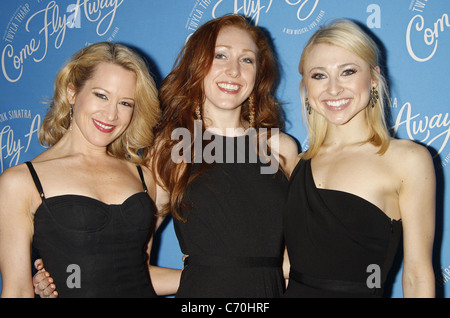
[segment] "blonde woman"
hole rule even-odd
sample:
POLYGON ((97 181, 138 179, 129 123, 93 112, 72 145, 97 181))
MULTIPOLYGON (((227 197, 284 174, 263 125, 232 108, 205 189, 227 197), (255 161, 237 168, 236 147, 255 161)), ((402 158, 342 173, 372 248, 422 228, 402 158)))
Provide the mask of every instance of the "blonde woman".
POLYGON ((153 138, 152 129, 159 119, 160 114, 156 88, 143 60, 125 46, 106 42, 91 45, 76 53, 70 61, 63 67, 56 77, 54 97, 40 131, 40 142, 50 148, 29 162, 8 169, 0 176, 0 266, 3 286, 2 297, 34 297, 31 270, 31 250, 32 244, 42 258, 56 285, 60 297, 156 297, 149 278, 147 245, 150 239, 154 215, 155 185, 152 175, 143 163, 138 151, 151 145, 153 138))
POLYGON ((391 139, 384 118, 384 108, 388 98, 386 83, 380 71, 377 46, 353 21, 340 20, 318 30, 307 43, 300 60, 299 69, 302 76, 301 91, 309 135, 309 149, 301 154, 291 175, 284 229, 290 264, 290 277, 286 297, 379 297, 383 295, 383 284, 390 270, 402 235, 404 248, 403 279, 403 292, 406 297, 434 297, 434 277, 431 258, 434 234, 435 206, 435 176, 431 157, 427 149, 411 141, 391 139))

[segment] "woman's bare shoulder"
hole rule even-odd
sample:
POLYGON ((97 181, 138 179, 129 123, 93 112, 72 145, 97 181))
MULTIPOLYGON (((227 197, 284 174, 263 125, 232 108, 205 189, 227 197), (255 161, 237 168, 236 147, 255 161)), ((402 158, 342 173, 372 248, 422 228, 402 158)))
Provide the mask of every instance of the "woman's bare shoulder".
POLYGON ((1 173, 0 178, 0 186, 6 185, 9 184, 12 186, 23 183, 24 181, 28 181, 31 175, 29 170, 25 163, 23 163, 18 165, 7 168, 6 170, 1 173))
POLYGON ((39 195, 32 180, 31 174, 27 166, 23 163, 6 169, 0 176, 0 199, 3 207, 16 207, 20 206, 29 211, 36 200, 39 200, 39 195))
POLYGON ((430 172, 434 169, 432 156, 428 148, 414 141, 405 139, 392 139, 389 148, 385 155, 391 164, 395 166, 398 171, 402 171, 404 175, 413 174, 417 172, 430 172))
POLYGON ((285 133, 281 132, 280 135, 280 152, 286 156, 287 157, 291 158, 293 157, 297 157, 298 153, 298 145, 295 139, 289 135, 285 133))
MULTIPOLYGON (((278 140, 277 140, 280 157, 280 162, 283 168, 288 175, 290 175, 297 161, 299 150, 298 145, 295 139, 286 133, 280 132, 278 135, 278 140)), ((271 139, 271 148, 274 143, 271 139)))
POLYGON ((387 154, 393 157, 393 159, 397 159, 401 161, 406 161, 413 160, 411 161, 420 160, 429 160, 431 157, 430 150, 429 152, 428 148, 414 141, 406 139, 392 139, 388 150, 387 154))

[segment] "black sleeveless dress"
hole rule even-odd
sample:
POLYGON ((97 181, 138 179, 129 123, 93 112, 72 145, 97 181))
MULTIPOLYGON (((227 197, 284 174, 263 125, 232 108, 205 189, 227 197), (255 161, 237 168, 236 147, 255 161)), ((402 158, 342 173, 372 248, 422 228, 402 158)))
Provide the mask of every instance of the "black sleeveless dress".
POLYGON ((290 178, 286 213, 284 217, 284 233, 291 267, 289 283, 284 297, 381 297, 383 292, 383 284, 392 265, 402 234, 401 220, 391 220, 386 214, 373 204, 355 195, 346 192, 316 188, 311 171, 311 161, 300 160, 290 178))
POLYGON ((33 247, 42 258, 46 269, 54 280, 59 297, 156 297, 148 274, 146 252, 147 243, 150 238, 154 212, 154 204, 148 195, 141 168, 137 167, 145 190, 130 196, 124 203, 117 205, 109 205, 92 198, 78 195, 63 195, 46 198, 38 177, 31 163, 26 162, 36 186, 42 198, 42 203, 35 213, 33 247))
MULTIPOLYGON (((284 281, 281 270, 283 249, 282 216, 287 188, 287 179, 280 171, 270 174, 262 174, 261 167, 265 165, 259 160, 252 160, 249 150, 248 135, 237 137, 214 136, 222 142, 224 160, 229 149, 234 149, 234 155, 241 154, 244 162, 237 164, 237 158, 225 160, 221 163, 213 163, 189 185, 184 197, 186 203, 192 207, 181 210, 186 222, 174 220, 174 226, 182 252, 190 256, 186 259, 177 296, 182 298, 199 297, 224 298, 250 298, 281 297, 284 291, 284 281), (242 154, 243 148, 236 146, 244 140, 246 153, 242 154)), ((194 170, 198 168, 200 164, 194 164, 194 170)))

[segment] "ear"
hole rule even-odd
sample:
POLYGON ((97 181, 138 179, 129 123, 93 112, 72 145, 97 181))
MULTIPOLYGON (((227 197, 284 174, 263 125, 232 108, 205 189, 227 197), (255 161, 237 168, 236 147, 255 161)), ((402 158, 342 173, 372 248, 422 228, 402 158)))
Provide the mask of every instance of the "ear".
MULTIPOLYGON (((373 87, 377 87, 378 85, 378 78, 374 76, 372 80, 372 85, 373 87)), ((374 68, 375 72, 378 72, 376 73, 381 74, 381 71, 379 66, 375 66, 374 68)))
POLYGON ((67 86, 66 91, 69 104, 75 104, 76 96, 76 91, 75 86, 71 83, 70 82, 67 86))
POLYGON ((300 94, 304 94, 302 93, 306 94, 306 87, 305 83, 306 84, 304 79, 303 76, 299 83, 299 90, 300 94))

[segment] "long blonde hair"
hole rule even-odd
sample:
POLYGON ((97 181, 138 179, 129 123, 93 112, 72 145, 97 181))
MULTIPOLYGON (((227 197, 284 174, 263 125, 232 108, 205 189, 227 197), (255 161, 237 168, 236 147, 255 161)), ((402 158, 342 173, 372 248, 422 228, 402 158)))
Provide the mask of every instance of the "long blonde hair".
POLYGON ((107 147, 108 152, 115 157, 128 160, 135 163, 142 163, 142 157, 138 154, 140 150, 149 147, 153 141, 154 134, 153 129, 159 120, 160 114, 158 94, 154 80, 150 75, 144 60, 127 47, 118 43, 103 42, 90 45, 75 53, 56 75, 54 86, 54 95, 39 132, 39 142, 45 146, 54 146, 68 130, 70 125, 70 105, 68 101, 67 88, 70 83, 78 93, 87 80, 92 77, 97 66, 103 62, 116 64, 136 74, 136 87, 134 112, 131 122, 124 133, 107 147))
MULTIPOLYGON (((380 53, 378 48, 374 41, 354 22, 344 19, 340 19, 327 26, 322 26, 309 40, 302 53, 299 65, 299 72, 304 77, 304 69, 305 61, 308 57, 314 45, 321 43, 330 44, 344 48, 357 55, 370 65, 372 78, 378 83, 377 89, 379 94, 379 98, 373 107, 366 107, 365 111, 368 124, 371 134, 367 141, 379 148, 378 154, 384 154, 389 146, 390 136, 385 117, 385 108, 387 103, 389 103, 389 93, 385 77, 375 69, 379 64, 380 53)), ((318 152, 326 136, 327 126, 327 122, 324 117, 312 110, 310 113, 303 106, 303 115, 306 120, 308 132, 309 147, 304 156, 305 160, 314 157, 318 152)), ((300 92, 302 105, 306 105, 306 89, 302 78, 300 85, 300 92)))

